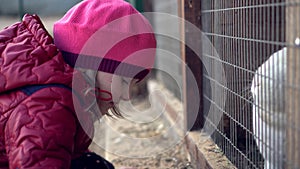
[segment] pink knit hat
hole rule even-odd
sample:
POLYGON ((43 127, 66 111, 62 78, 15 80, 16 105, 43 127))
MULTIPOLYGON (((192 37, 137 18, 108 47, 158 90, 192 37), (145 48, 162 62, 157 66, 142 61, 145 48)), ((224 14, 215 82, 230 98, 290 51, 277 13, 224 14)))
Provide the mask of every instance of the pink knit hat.
POLYGON ((134 78, 141 79, 149 72, 149 69, 153 68, 155 57, 156 40, 151 26, 145 17, 141 14, 128 3, 123 0, 84 0, 69 10, 63 18, 62 18, 54 24, 54 38, 56 46, 60 49, 67 63, 74 67, 78 67, 106 72, 134 78))

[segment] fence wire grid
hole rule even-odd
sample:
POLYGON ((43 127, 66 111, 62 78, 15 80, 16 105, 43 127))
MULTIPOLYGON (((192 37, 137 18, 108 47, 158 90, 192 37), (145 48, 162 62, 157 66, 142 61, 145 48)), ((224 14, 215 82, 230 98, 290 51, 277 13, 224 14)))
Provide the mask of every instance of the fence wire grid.
MULTIPOLYGON (((227 80, 227 85, 215 84, 224 89, 227 96, 224 100, 225 108, 219 111, 223 112, 223 116, 214 133, 211 137, 232 163, 238 168, 265 168, 269 169, 300 168, 299 161, 299 132, 299 98, 300 85, 299 81, 300 71, 299 47, 300 41, 297 37, 300 33, 300 0, 201 0, 201 26, 204 33, 211 41, 221 59, 221 61, 202 53, 204 59, 208 60, 213 64, 205 68, 214 70, 214 62, 222 62, 227 80)), ((204 73, 203 78, 203 91, 204 109, 212 108, 217 109, 221 108, 211 98, 210 87, 214 82, 213 78, 204 73)), ((209 117, 204 112, 204 119, 210 121, 209 117)))

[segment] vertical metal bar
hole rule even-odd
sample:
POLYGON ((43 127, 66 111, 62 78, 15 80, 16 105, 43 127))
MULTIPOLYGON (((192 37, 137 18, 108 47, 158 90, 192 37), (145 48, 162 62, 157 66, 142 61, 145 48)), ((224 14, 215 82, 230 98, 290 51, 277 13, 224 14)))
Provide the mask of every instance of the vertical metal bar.
MULTIPOLYGON (((244 117, 245 122, 244 124, 246 129, 247 129, 245 137, 246 139, 246 152, 253 152, 250 142, 249 132, 248 130, 250 129, 249 120, 251 119, 249 115, 250 113, 247 111, 249 110, 247 104, 248 106, 249 95, 248 97, 248 92, 246 91, 249 85, 249 72, 245 72, 245 78, 244 76, 245 81, 243 85, 242 92, 243 90, 245 94, 244 95, 246 99, 243 103, 244 103, 244 107, 242 111, 245 112, 245 119, 244 117)), ((247 0, 245 2, 246 6, 247 4, 247 9, 245 9, 245 13, 244 16, 246 20, 245 21, 248 25, 245 29, 245 34, 247 38, 250 38, 251 36, 249 32, 250 32, 251 28, 251 18, 249 15, 249 1, 247 0)), ((252 62, 250 51, 250 47, 252 43, 253 42, 248 42, 245 48, 244 54, 247 55, 248 52, 248 56, 245 61, 244 64, 247 68, 249 70, 250 70, 252 66, 252 62)), ((247 157, 252 161, 247 161, 247 163, 251 168, 255 166, 249 164, 251 162, 255 164, 255 162, 253 158, 252 153, 248 153, 247 157)))
MULTIPOLYGON (((240 84, 239 80, 240 70, 237 66, 240 65, 241 59, 242 58, 241 53, 241 45, 242 40, 238 38, 237 43, 236 50, 238 50, 238 53, 235 55, 234 60, 233 62, 235 66, 234 69, 233 90, 234 106, 234 110, 233 115, 231 121, 232 119, 233 128, 232 132, 234 132, 233 137, 233 145, 236 158, 237 156, 238 158, 238 166, 241 166, 242 162, 242 157, 239 151, 237 151, 238 144, 238 140, 237 133, 238 132, 237 127, 238 127, 235 121, 235 120, 239 120, 239 99, 237 95, 235 94, 239 91, 238 89, 240 84)), ((241 28, 242 30, 241 21, 241 11, 243 10, 237 10, 238 14, 237 26, 237 34, 236 36, 240 38, 241 36, 241 28)), ((237 7, 239 7, 241 3, 241 1, 237 1, 237 7)))
MULTIPOLYGON (((277 21, 276 21, 278 25, 279 29, 278 34, 278 42, 284 42, 285 40, 285 18, 285 6, 283 3, 277 10, 277 11, 280 15, 279 16, 281 17, 277 17, 277 21)), ((280 126, 284 126, 285 120, 283 119, 281 119, 280 124, 280 126)), ((285 152, 285 146, 281 146, 280 149, 283 152, 285 152)), ((283 90, 283 93, 280 97, 283 98, 285 98, 285 92, 283 90)), ((282 107, 284 107, 284 102, 281 102, 279 106, 282 107)), ((283 75, 282 74, 281 79, 288 78, 285 75, 283 75)), ((284 81, 282 85, 282 91, 285 87, 284 81)), ((283 166, 286 160, 286 159, 282 159, 283 163, 283 166)), ((285 2, 285 0, 279 0, 279 2, 285 2)), ((279 47, 281 48, 285 46, 280 45, 279 47)), ((283 140, 283 145, 285 145, 285 143, 283 140)), ((284 63, 282 63, 282 66, 284 66, 284 63)), ((286 130, 284 127, 283 130, 286 130)), ((283 113, 285 113, 284 111, 283 113)))
POLYGON ((19 16, 20 20, 22 20, 24 13, 24 1, 22 0, 18 0, 18 4, 19 10, 18 8, 19 16))
MULTIPOLYGON (((223 51, 225 53, 220 54, 223 56, 221 58, 224 60, 228 61, 229 59, 228 51, 225 49, 227 49, 225 45, 227 44, 224 42, 226 40, 225 36, 223 39, 224 40, 222 43, 223 51), (227 55, 227 57, 224 56, 227 55)), ((224 137, 222 140, 223 147, 223 151, 224 149, 228 155, 229 154, 231 155, 229 155, 231 160, 232 160, 232 156, 231 149, 228 154, 228 152, 226 147, 227 147, 232 145, 229 145, 227 140, 224 137)), ((226 35, 227 31, 226 29, 230 24, 226 19, 226 13, 227 11, 223 12, 219 12, 222 13, 225 15, 225 22, 223 21, 225 23, 222 23, 222 30, 225 30, 223 31, 226 35)), ((228 1, 224 0, 221 2, 223 2, 222 9, 226 7, 227 5, 228 7, 228 1)), ((225 132, 225 126, 226 124, 223 119, 222 123, 222 127, 223 131, 222 129, 223 135, 225 132)), ((226 109, 223 111, 227 111, 226 109)), ((230 48, 229 49, 230 51, 230 48)))
MULTIPOLYGON (((245 123, 245 115, 243 112, 243 102, 244 100, 242 99, 243 95, 241 93, 242 90, 244 85, 244 78, 245 78, 244 74, 244 70, 239 68, 240 75, 239 76, 239 83, 238 81, 239 86, 237 92, 238 93, 240 93, 239 101, 238 106, 239 107, 238 112, 238 122, 241 123, 236 126, 239 127, 241 129, 244 127, 245 123)), ((242 31, 241 36, 244 38, 246 38, 246 27, 248 23, 246 23, 245 12, 247 5, 245 2, 245 0, 241 0, 241 5, 245 7, 245 8, 241 10, 241 19, 242 25, 241 29, 242 31)), ((241 49, 241 57, 242 55, 240 66, 244 68, 247 68, 245 64, 246 56, 245 52, 246 40, 242 40, 241 49)), ((246 158, 244 158, 243 162, 245 166, 246 164, 246 158)), ((240 141, 238 136, 238 142, 240 141)), ((245 136, 243 135, 242 137, 244 138, 245 136)), ((239 135, 237 132, 237 136, 239 135)), ((243 155, 245 155, 244 152, 243 155)), ((245 144, 247 143, 242 143, 245 144)))
MULTIPOLYGON (((275 26, 274 28, 274 18, 272 14, 273 12, 273 6, 270 6, 267 9, 267 18, 269 18, 269 21, 266 23, 267 27, 268 28, 266 28, 269 33, 267 35, 267 40, 270 41, 274 41, 273 33, 276 28, 275 26)), ((271 125, 272 124, 268 124, 266 131, 268 128, 270 131, 268 134, 270 139, 274 141, 273 143, 269 139, 268 141, 271 147, 270 147, 268 151, 270 154, 275 154, 276 150, 276 144, 278 141, 278 139, 275 139, 275 136, 276 132, 271 125)), ((270 98, 269 101, 268 105, 269 109, 267 113, 269 116, 269 117, 273 116, 274 110, 272 110, 271 106, 273 107, 272 103, 274 100, 275 99, 273 94, 275 92, 276 94, 276 91, 272 91, 275 89, 269 88, 266 90, 266 94, 270 95, 269 96, 273 95, 273 97, 270 98)), ((271 74, 271 71, 270 71, 267 76, 271 78, 268 80, 270 84, 271 84, 273 80, 273 84, 276 83, 278 83, 278 81, 274 81, 276 76, 275 73, 271 74)), ((272 53, 276 51, 273 51, 274 45, 270 44, 268 44, 268 47, 269 53, 272 53)), ((269 159, 273 162, 275 162, 276 158, 275 160, 276 156, 274 155, 272 155, 271 159, 269 159)), ((274 65, 268 65, 272 67, 272 72, 276 72, 275 71, 274 65)), ((271 0, 271 1, 270 5, 272 4, 274 0, 271 0)), ((275 59, 276 58, 273 58, 273 64, 275 59)), ((275 169, 278 169, 276 165, 275 169)))
MULTIPOLYGON (((262 8, 261 11, 260 19, 260 23, 258 24, 262 25, 260 27, 260 35, 259 40, 263 40, 265 39, 264 28, 265 24, 264 20, 265 16, 265 8, 262 8)), ((259 134, 258 137, 259 138, 262 145, 260 152, 263 153, 266 151, 267 151, 267 147, 265 143, 266 143, 265 137, 261 137, 259 134)), ((261 43, 260 42, 261 50, 262 48, 260 55, 258 56, 263 57, 264 53, 266 53, 264 54, 268 53, 263 50, 267 50, 267 46, 262 46, 265 44, 261 43)), ((267 133, 265 128, 259 123, 260 122, 258 121, 265 117, 263 116, 261 116, 261 119, 258 119, 257 121, 259 124, 260 129, 258 131, 265 133, 267 133)), ((265 91, 266 89, 263 87, 261 87, 262 89, 259 94, 261 96, 266 94, 265 91)), ((259 112, 257 113, 261 115, 263 114, 262 110, 258 108, 259 112)), ((265 3, 266 0, 262 0, 262 3, 265 3)), ((262 74, 260 74, 260 78, 263 78, 262 74)), ((266 113, 269 110, 265 109, 266 113)), ((257 118, 259 118, 259 116, 258 114, 257 118)), ((257 106, 259 106, 258 104, 257 106)), ((260 98, 261 100, 261 97, 260 98)))
MULTIPOLYGON (((223 16, 221 10, 220 12, 216 12, 217 18, 218 19, 217 23, 219 24, 216 26, 220 28, 216 31, 220 34, 223 34, 220 32, 223 32, 224 28, 224 14, 223 16)), ((224 48, 223 43, 224 38, 220 37, 216 38, 218 39, 218 45, 217 49, 220 54, 221 51, 221 56, 223 56, 224 52, 224 48)), ((219 0, 218 7, 219 9, 223 9, 224 7, 224 2, 223 0, 219 0)), ((223 150, 224 148, 225 150, 225 143, 226 145, 224 138, 222 138, 220 142, 220 144, 223 150)), ((222 135, 224 133, 223 131, 225 130, 219 130, 222 131, 222 135)), ((222 123, 222 126, 224 126, 224 123, 222 123)), ((223 57, 221 57, 222 60, 223 57)))
MULTIPOLYGON (((252 18, 252 22, 253 26, 251 34, 251 38, 256 39, 258 39, 259 29, 258 25, 257 23, 256 25, 254 21, 258 22, 260 20, 258 20, 260 13, 260 9, 256 8, 252 9, 251 8, 252 18)), ((258 42, 253 42, 253 46, 250 48, 253 54, 258 54, 261 48, 257 48, 258 44, 258 42)), ((253 57, 252 56, 253 64, 252 70, 255 71, 257 67, 259 62, 259 58, 253 57)), ((259 127, 257 123, 255 123, 256 119, 253 119, 253 107, 252 107, 251 112, 252 126, 251 126, 253 130, 254 127, 257 128, 259 127)), ((253 133, 255 135, 251 136, 254 138, 252 142, 253 146, 257 145, 255 140, 257 137, 258 136, 253 133)), ((259 154, 257 153, 253 156, 255 156, 255 161, 258 162, 259 160, 259 154)), ((255 76, 255 72, 252 76, 251 81, 254 76, 255 76)), ((254 102, 253 101, 252 106, 255 106, 256 106, 254 102)), ((252 3, 255 4, 257 3, 252 3)))
MULTIPOLYGON (((233 74, 231 74, 229 75, 230 81, 229 89, 231 90, 230 93, 230 97, 229 99, 231 102, 234 101, 233 93, 231 91, 235 90, 234 89, 234 83, 235 72, 234 67, 231 66, 231 67, 233 74)), ((238 18, 236 18, 236 10, 232 10, 235 12, 233 21, 236 21, 233 26, 233 36, 237 36, 237 29, 238 31, 237 24, 238 18)), ((234 64, 234 60, 236 56, 237 50, 235 47, 236 43, 236 40, 233 40, 233 49, 234 53, 231 56, 231 58, 229 62, 230 64, 234 64)), ((226 111, 228 111, 228 114, 232 116, 235 111, 235 110, 236 109, 231 106, 235 104, 233 103, 228 103, 229 105, 226 111)), ((233 142, 234 142, 231 135, 233 134, 231 133, 235 131, 232 130, 232 118, 230 118, 230 130, 229 130, 231 138, 230 136, 230 140, 233 142)), ((232 152, 233 155, 232 155, 231 159, 234 159, 233 156, 236 156, 235 153, 234 149, 232 144, 229 146, 231 147, 230 152, 232 152)), ((236 7, 237 1, 234 1, 232 5, 230 6, 236 7)), ((240 160, 235 159, 236 163, 236 164, 239 168, 239 164, 238 161, 240 160)))
MULTIPOLYGON (((262 38, 263 30, 262 26, 263 10, 262 8, 257 8, 255 9, 259 12, 256 15, 256 19, 257 23, 255 24, 256 28, 255 34, 256 36, 256 40, 261 40, 262 38)), ((256 65, 255 69, 257 69, 260 65, 262 58, 262 50, 264 50, 261 43, 257 41, 256 43, 256 47, 259 49, 254 49, 252 50, 256 50, 255 53, 258 56, 255 64, 256 65)), ((255 114, 253 122, 257 131, 263 131, 262 127, 258 121, 258 114, 261 114, 261 110, 259 108, 258 110, 258 105, 255 103, 254 102, 257 112, 251 112, 255 114)), ((262 138, 256 133, 255 137, 257 140, 256 139, 256 144, 260 145, 263 144, 263 138, 262 138)), ((259 2, 255 5, 262 4, 263 4, 263 1, 265 0, 259 0, 259 2)), ((259 145, 258 147, 260 150, 260 152, 264 151, 264 148, 260 149, 259 145)), ((262 95, 262 89, 261 91, 256 94, 261 95, 262 95)), ((260 102, 260 98, 258 96, 257 98, 258 102, 260 102)), ((257 74, 258 77, 261 77, 259 76, 261 75, 257 74)))
MULTIPOLYGON (((246 12, 248 7, 247 2, 247 0, 243 0, 242 4, 246 7, 242 12, 242 19, 244 23, 243 26, 243 34, 244 38, 248 38, 248 33, 247 35, 249 23, 246 21, 249 21, 247 17, 246 16, 246 12)), ((247 128, 246 122, 247 114, 245 111, 246 110, 244 106, 246 103, 246 101, 244 99, 240 98, 240 109, 239 113, 242 119, 240 128, 247 128)), ((246 60, 248 60, 249 55, 247 55, 246 50, 246 48, 250 42, 243 40, 243 59, 242 63, 243 67, 247 69, 248 67, 246 63, 246 60)), ((246 96, 242 93, 242 92, 246 85, 246 80, 245 80, 247 76, 246 72, 243 70, 241 70, 242 75, 243 79, 242 79, 240 88, 239 89, 239 94, 240 92, 242 97, 246 96)), ((249 150, 248 149, 247 131, 246 131, 244 136, 243 136, 245 139, 245 151, 249 150)), ((249 166, 248 160, 245 157, 245 164, 243 165, 249 166)), ((245 156, 247 157, 248 155, 244 153, 245 156)))
MULTIPOLYGON (((233 95, 234 107, 234 111, 232 115, 233 115, 231 121, 232 127, 232 131, 231 129, 232 134, 233 146, 237 147, 238 142, 237 137, 237 126, 233 119, 235 119, 238 120, 238 112, 239 114, 238 107, 238 99, 236 95, 234 93, 233 95)), ((234 75, 233 82, 232 80, 233 86, 232 91, 236 93, 238 91, 239 81, 238 76, 239 78, 239 69, 240 68, 234 67, 234 75)), ((237 46, 236 50, 238 51, 234 57, 234 61, 231 62, 235 65, 240 64, 241 58, 242 57, 240 52, 241 52, 240 48, 241 46, 241 42, 242 42, 239 38, 237 41, 237 46)), ((237 11, 237 17, 238 15, 237 22, 237 28, 236 37, 241 37, 241 11, 239 8, 237 11)), ((235 149, 237 148, 234 148, 234 155, 236 157, 238 157, 238 167, 241 166, 241 154, 236 151, 235 149)), ((240 7, 241 2, 240 0, 236 2, 236 7, 240 7)))

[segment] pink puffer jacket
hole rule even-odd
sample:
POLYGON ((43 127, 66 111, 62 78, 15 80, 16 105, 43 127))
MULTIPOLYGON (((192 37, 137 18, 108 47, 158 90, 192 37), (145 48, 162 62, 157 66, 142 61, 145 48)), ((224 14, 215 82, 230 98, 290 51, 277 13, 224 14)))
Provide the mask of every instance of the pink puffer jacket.
POLYGON ((60 168, 65 169, 70 168, 70 163, 72 159, 77 157, 86 152, 92 140, 86 135, 77 119, 73 104, 76 99, 72 100, 72 91, 67 88, 55 86, 43 88, 32 93, 24 92, 23 88, 27 86, 49 84, 60 84, 71 87, 72 83, 72 77, 76 73, 71 67, 64 63, 62 56, 53 43, 53 40, 47 32, 37 15, 25 15, 22 22, 13 25, 6 28, 0 32, 0 119, 0 168, 8 168, 13 169, 30 168, 37 169, 60 168))

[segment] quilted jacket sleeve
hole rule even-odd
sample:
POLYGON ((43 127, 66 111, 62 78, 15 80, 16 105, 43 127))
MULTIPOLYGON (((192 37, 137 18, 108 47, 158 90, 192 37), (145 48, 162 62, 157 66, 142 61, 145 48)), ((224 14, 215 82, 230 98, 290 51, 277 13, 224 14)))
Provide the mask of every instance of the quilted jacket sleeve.
POLYGON ((33 168, 31 169, 44 168, 57 168, 66 169, 70 167, 71 155, 74 149, 74 139, 76 131, 76 119, 71 109, 71 102, 70 95, 63 95, 63 89, 46 88, 35 93, 27 99, 15 109, 13 111, 10 116, 5 129, 5 134, 6 148, 9 160, 10 169, 33 168))

